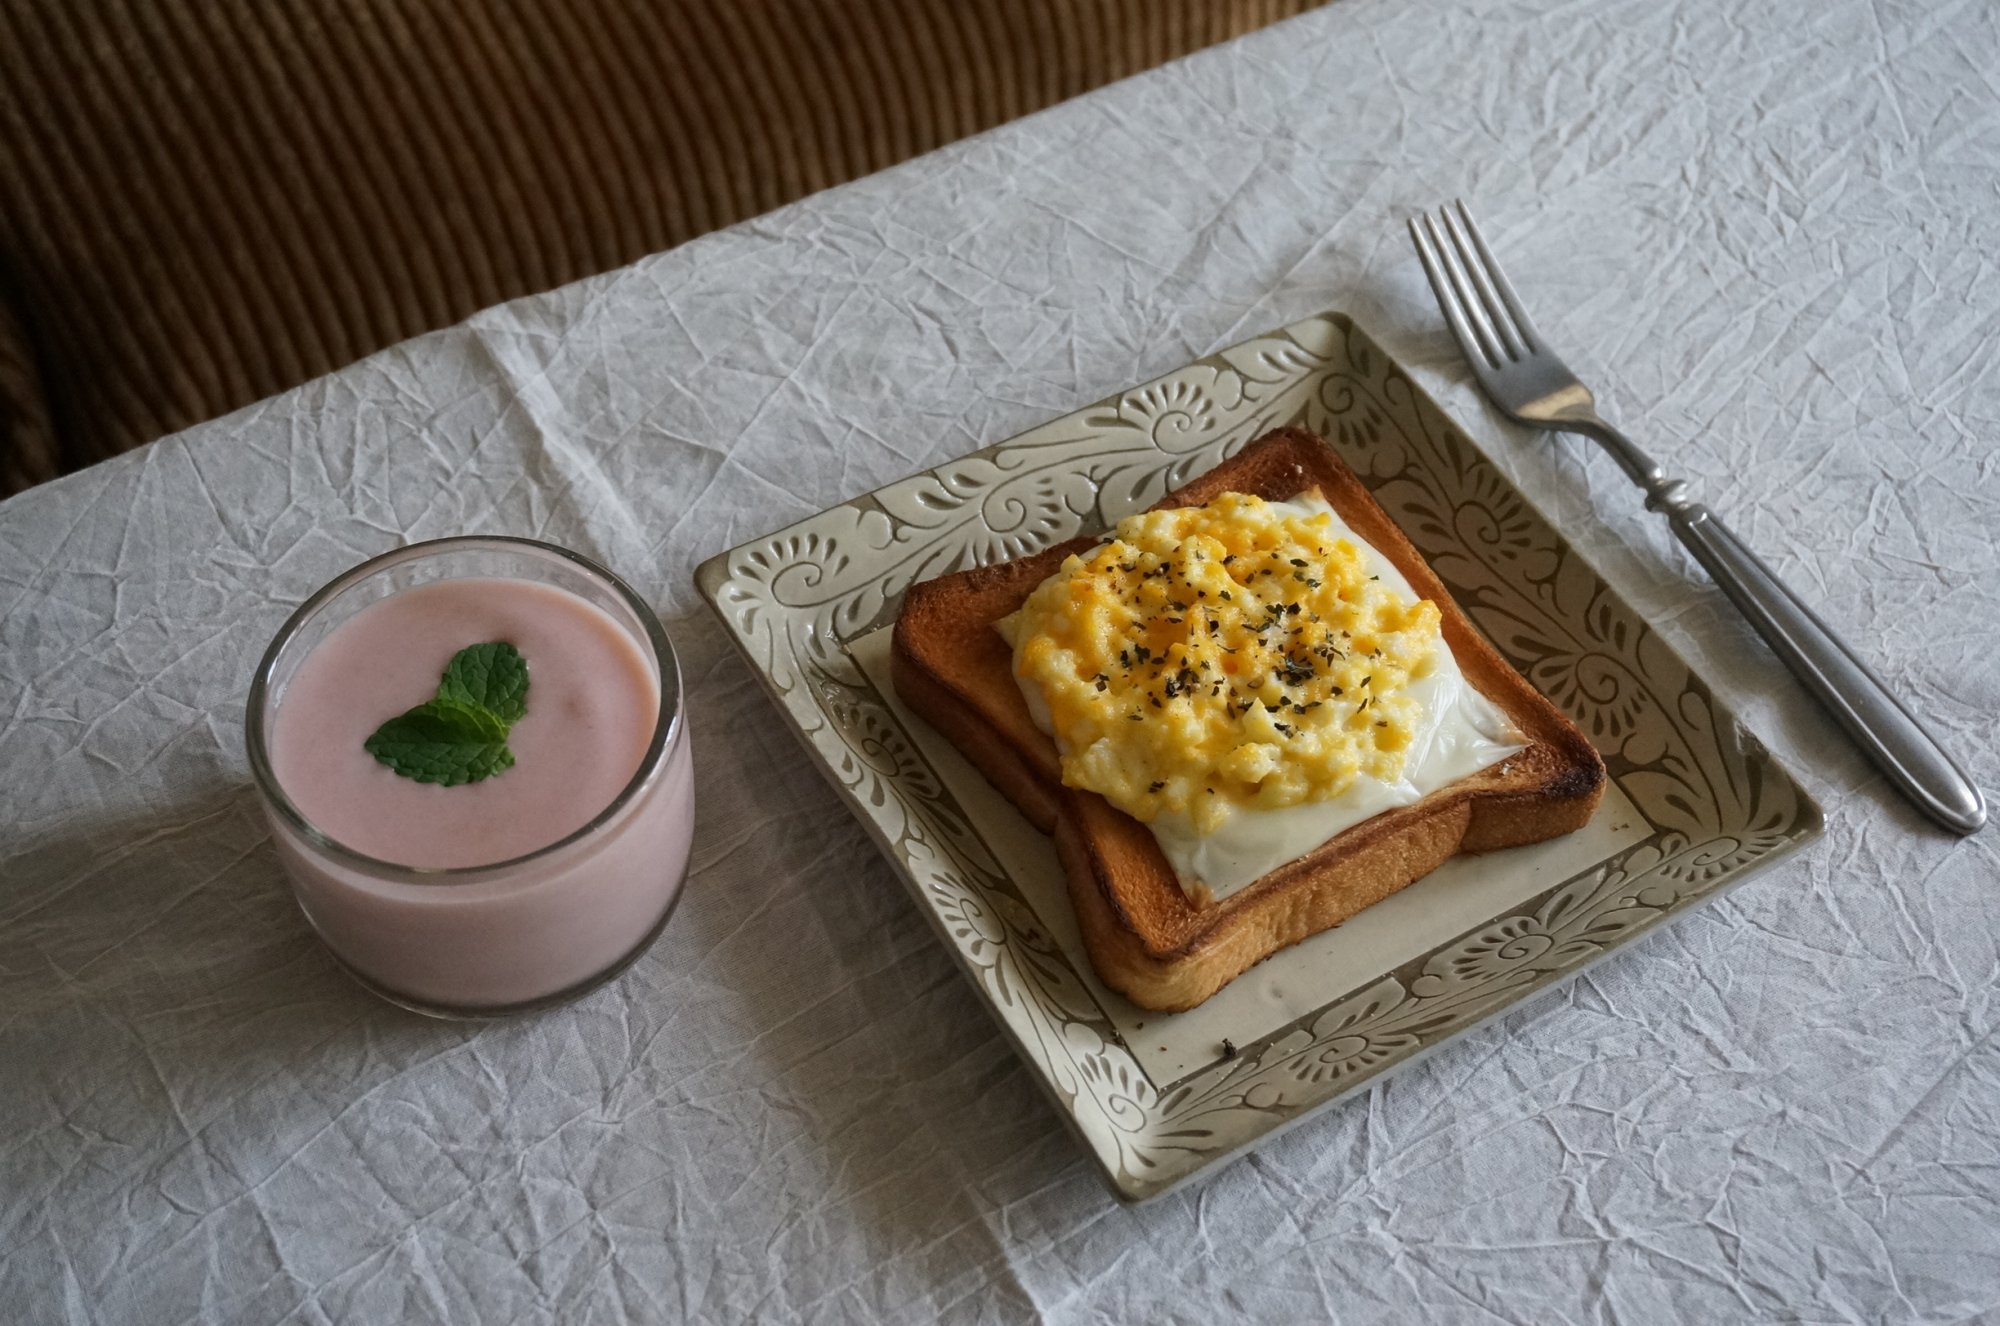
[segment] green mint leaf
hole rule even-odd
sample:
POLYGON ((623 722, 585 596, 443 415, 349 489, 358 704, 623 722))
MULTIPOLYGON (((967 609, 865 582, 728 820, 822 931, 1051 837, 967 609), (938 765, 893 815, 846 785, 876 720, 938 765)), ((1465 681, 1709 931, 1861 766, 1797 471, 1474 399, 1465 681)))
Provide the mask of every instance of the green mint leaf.
POLYGON ((529 681, 527 662, 514 646, 501 641, 474 645, 458 651, 449 663, 438 688, 438 697, 485 709, 510 726, 524 715, 529 681))
POLYGON ((512 644, 492 642, 462 648, 449 662, 433 699, 383 723, 364 743, 365 750, 400 776, 449 787, 480 781, 513 766, 515 757, 505 742, 512 724, 524 716, 529 679, 526 661, 512 644))
POLYGON ((363 744, 368 752, 395 773, 422 782, 451 786, 480 781, 512 766, 515 758, 506 743, 509 724, 485 708, 442 695, 383 723, 363 744))

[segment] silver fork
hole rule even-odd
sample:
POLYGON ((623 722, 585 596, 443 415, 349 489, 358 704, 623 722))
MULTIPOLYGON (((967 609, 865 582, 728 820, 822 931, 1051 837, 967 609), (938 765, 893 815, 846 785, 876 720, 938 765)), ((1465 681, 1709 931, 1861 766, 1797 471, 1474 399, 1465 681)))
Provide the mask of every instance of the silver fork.
POLYGON ((1595 439, 1646 494, 1647 509, 1665 513, 1676 535, 1776 653, 1908 798, 1939 823, 1963 835, 1978 830, 1987 816, 1980 791, 1877 678, 1776 575, 1709 510, 1686 495, 1686 483, 1665 473, 1628 438, 1598 415, 1592 394, 1548 347, 1531 323, 1463 203, 1409 220, 1410 233, 1442 311, 1484 391, 1506 415, 1527 427, 1580 434, 1595 439))

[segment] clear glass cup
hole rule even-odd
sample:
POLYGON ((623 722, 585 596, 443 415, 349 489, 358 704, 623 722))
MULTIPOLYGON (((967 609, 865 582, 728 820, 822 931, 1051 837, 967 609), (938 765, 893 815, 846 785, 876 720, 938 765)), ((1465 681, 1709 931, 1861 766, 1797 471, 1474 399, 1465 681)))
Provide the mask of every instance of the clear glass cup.
POLYGON ((659 619, 623 581, 589 559, 547 543, 511 537, 457 537, 419 543, 376 557, 337 577, 306 601, 281 628, 255 673, 248 700, 246 742, 253 776, 295 896, 310 924, 345 968, 369 990, 407 1009, 437 1017, 488 1018, 548 1008, 580 997, 618 975, 649 947, 673 912, 685 879, 694 822, 692 765, 677 659, 659 619), (568 590, 608 615, 658 669, 659 715, 637 771, 616 798, 582 828, 546 846, 495 864, 452 868, 418 868, 370 857, 335 840, 309 821, 278 783, 268 745, 274 717, 299 666, 332 630, 376 601, 419 585, 456 578, 526 579, 568 590))

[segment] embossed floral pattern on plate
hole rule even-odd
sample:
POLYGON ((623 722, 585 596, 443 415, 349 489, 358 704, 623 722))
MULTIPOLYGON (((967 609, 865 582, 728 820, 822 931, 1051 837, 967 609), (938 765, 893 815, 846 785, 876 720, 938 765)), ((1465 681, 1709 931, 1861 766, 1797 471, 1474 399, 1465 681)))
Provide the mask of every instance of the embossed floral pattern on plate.
POLYGON ((1821 815, 1797 784, 1388 356, 1343 315, 1333 312, 1245 342, 1161 378, 712 558, 697 573, 701 589, 817 762, 876 839, 1118 1196, 1142 1201, 1363 1086, 1729 887, 1817 835, 1821 815), (1042 926, 970 817, 847 648, 892 619, 906 587, 926 577, 1015 556, 1112 524, 1276 427, 1297 421, 1332 439, 1500 651, 1581 724, 1652 831, 1647 838, 1412 960, 1380 973, 1260 1041, 1171 1082, 1155 1083, 1126 1045, 1094 990, 1042 926))

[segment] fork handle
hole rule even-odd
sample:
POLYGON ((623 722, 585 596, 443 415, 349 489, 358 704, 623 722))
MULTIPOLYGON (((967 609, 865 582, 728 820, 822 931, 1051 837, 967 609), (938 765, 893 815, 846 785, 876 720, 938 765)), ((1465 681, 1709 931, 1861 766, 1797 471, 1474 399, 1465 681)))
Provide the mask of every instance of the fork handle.
POLYGON ((1962 771, 1880 681, 1778 577, 1775 573, 1706 507, 1681 497, 1679 480, 1653 483, 1647 506, 1666 512, 1677 537, 1747 618, 1770 647, 1910 800, 1941 824, 1960 834, 1974 833, 1986 822, 1983 796, 1962 771))

